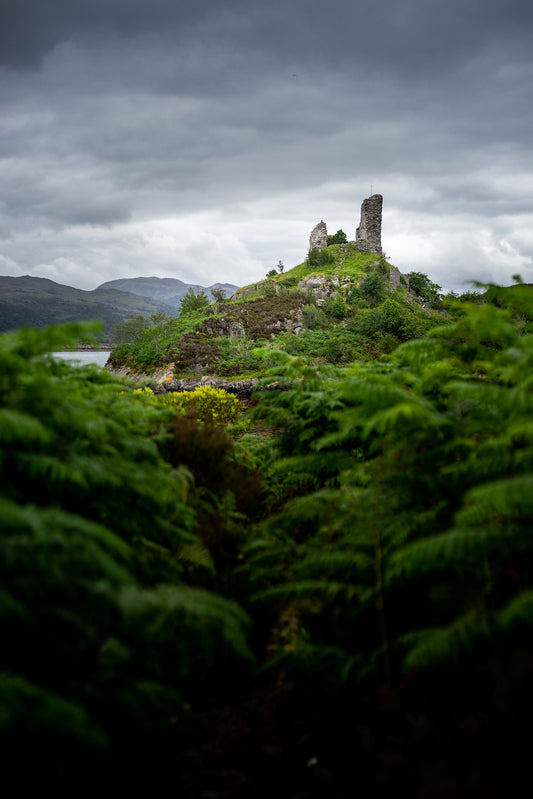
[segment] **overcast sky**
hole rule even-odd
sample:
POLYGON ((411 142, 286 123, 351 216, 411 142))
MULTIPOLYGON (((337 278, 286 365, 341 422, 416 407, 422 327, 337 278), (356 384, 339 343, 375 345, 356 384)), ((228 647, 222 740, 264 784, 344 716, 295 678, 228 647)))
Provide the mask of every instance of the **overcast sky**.
POLYGON ((469 279, 510 283, 514 273, 533 283, 533 0, 167 0, 0 0, 0 275, 35 275, 89 290, 112 278, 157 275, 208 285, 221 280, 242 285, 261 278, 282 259, 287 269, 305 260, 311 229, 323 218, 331 234, 341 227, 354 240, 362 200, 372 192, 384 194, 382 243, 389 260, 403 271, 423 271, 446 289, 462 290, 469 279))

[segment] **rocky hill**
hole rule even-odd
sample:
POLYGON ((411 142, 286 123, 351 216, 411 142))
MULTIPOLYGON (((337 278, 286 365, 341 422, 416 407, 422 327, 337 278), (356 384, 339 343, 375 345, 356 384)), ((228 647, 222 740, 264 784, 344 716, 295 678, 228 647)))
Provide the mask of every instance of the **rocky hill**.
POLYGON ((403 341, 420 336, 438 321, 442 321, 442 313, 409 288, 409 276, 403 275, 381 255, 359 249, 355 242, 310 249, 307 260, 283 274, 270 274, 265 280, 239 289, 231 299, 170 319, 140 328, 124 327, 121 344, 111 354, 111 364, 122 371, 153 373, 163 389, 182 379, 232 381, 251 379, 262 374, 268 366, 269 352, 275 360, 275 350, 298 355, 312 364, 346 364, 354 361, 369 360, 391 351, 403 341))

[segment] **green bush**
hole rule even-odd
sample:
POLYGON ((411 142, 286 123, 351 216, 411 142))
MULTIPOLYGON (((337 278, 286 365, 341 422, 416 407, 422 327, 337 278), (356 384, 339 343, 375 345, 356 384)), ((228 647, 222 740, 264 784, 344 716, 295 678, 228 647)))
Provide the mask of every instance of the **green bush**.
POLYGON ((230 424, 236 422, 241 412, 241 405, 237 397, 220 388, 216 388, 206 385, 200 386, 191 391, 173 392, 155 395, 150 388, 137 389, 134 393, 140 393, 150 397, 155 404, 161 404, 171 408, 179 413, 191 413, 198 422, 210 422, 220 424, 230 424))
POLYGON ((347 306, 345 300, 339 295, 334 298, 329 296, 324 300, 323 309, 325 314, 337 318, 344 318, 347 314, 347 306))
POLYGON ((327 235, 327 245, 330 246, 334 244, 347 244, 347 237, 345 233, 341 228, 333 235, 327 235))
POLYGON ((441 287, 431 281, 426 274, 415 272, 408 273, 409 283, 409 290, 425 301, 430 303, 433 307, 437 305, 442 297, 441 292, 441 287))
POLYGON ((377 270, 373 270, 368 275, 360 287, 360 291, 363 298, 373 305, 377 305, 384 299, 386 288, 385 280, 382 274, 377 270))
POLYGON ((201 311, 209 306, 209 299, 205 291, 202 289, 195 290, 194 288, 189 288, 186 293, 182 298, 180 304, 180 316, 189 314, 192 312, 201 311))
POLYGON ((328 325, 328 321, 324 310, 312 304, 304 305, 302 309, 302 314, 304 322, 307 328, 313 330, 322 328, 328 325))
POLYGON ((183 335, 175 342, 168 347, 163 360, 168 363, 173 361, 176 370, 193 370, 212 367, 217 363, 220 357, 220 346, 217 340, 212 337, 206 335, 198 332, 191 332, 183 335))
POLYGON ((326 248, 318 249, 320 248, 314 248, 309 251, 307 260, 308 266, 315 268, 327 265, 334 262, 335 258, 333 253, 326 248))

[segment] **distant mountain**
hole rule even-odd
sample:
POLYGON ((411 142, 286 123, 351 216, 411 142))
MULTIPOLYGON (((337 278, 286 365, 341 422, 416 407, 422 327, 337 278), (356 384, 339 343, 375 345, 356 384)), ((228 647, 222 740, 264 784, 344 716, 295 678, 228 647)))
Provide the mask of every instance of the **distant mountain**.
POLYGON ((93 291, 86 291, 59 284, 47 279, 28 276, 18 277, 10 277, 0 276, 0 333, 23 326, 40 327, 66 322, 100 319, 104 322, 104 340, 109 340, 113 326, 136 314, 147 316, 155 312, 162 312, 173 316, 177 315, 176 307, 136 293, 113 289, 97 289, 93 291))
POLYGON ((188 284, 178 279, 152 277, 123 278, 105 282, 97 287, 96 291, 112 289, 129 292, 165 303, 175 309, 179 307, 181 300, 190 288, 197 290, 203 289, 209 296, 212 288, 223 288, 228 298, 237 290, 237 286, 227 283, 217 283, 207 287, 196 284, 188 284))

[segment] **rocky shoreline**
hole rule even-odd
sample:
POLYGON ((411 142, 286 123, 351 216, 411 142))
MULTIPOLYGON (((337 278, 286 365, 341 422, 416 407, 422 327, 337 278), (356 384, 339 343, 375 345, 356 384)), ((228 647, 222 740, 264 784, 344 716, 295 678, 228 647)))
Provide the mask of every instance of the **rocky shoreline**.
POLYGON ((116 368, 107 366, 107 371, 116 375, 129 377, 139 381, 155 380, 154 394, 188 391, 192 391, 201 386, 209 386, 215 388, 221 388, 228 392, 241 397, 250 397, 255 390, 279 390, 282 386, 276 381, 266 386, 260 384, 260 378, 253 378, 237 380, 230 380, 208 376, 200 376, 196 378, 175 378, 173 372, 167 368, 166 370, 157 370, 151 375, 135 372, 128 367, 116 368))

